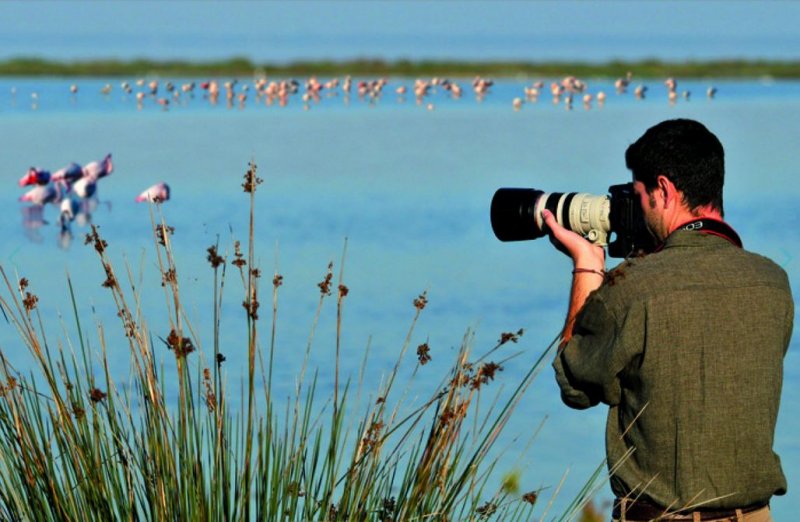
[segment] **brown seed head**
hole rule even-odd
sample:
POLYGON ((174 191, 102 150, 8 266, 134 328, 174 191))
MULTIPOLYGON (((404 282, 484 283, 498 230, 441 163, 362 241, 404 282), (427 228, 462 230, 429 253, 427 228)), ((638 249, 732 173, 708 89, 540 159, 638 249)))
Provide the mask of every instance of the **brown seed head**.
POLYGON ((532 491, 527 493, 526 493, 522 496, 522 500, 527 503, 531 505, 535 504, 538 498, 538 491, 532 491))
POLYGON ((93 244, 95 249, 99 254, 103 254, 107 246, 107 242, 99 237, 98 226, 93 224, 91 227, 91 232, 87 234, 85 240, 85 244, 93 244))
POLYGON ((256 174, 257 167, 254 163, 250 162, 249 167, 244 177, 244 181, 242 185, 244 192, 249 193, 254 193, 256 189, 257 185, 261 184, 263 181, 262 179, 257 177, 256 174))
POLYGON ((190 338, 179 336, 177 332, 173 329, 172 329, 166 341, 169 349, 173 351, 176 358, 184 358, 194 351, 196 350, 190 338))
POLYGON ((424 365, 428 363, 431 359, 430 353, 430 349, 427 342, 418 346, 417 351, 418 360, 420 365, 424 365))
POLYGON ((175 228, 164 224, 158 224, 155 229, 155 233, 159 244, 165 247, 168 237, 174 233, 175 228))
POLYGON ((38 296, 34 295, 27 291, 23 300, 23 305, 26 311, 27 312, 31 312, 36 306, 38 302, 38 296))
POLYGON ((169 268, 162 276, 162 281, 161 286, 165 286, 177 282, 177 277, 175 268, 169 268))
POLYGON ((523 334, 525 329, 519 329, 516 333, 508 332, 501 333, 500 339, 497 344, 502 345, 508 343, 506 342, 511 342, 516 343, 523 334))
POLYGON ((108 395, 97 388, 93 388, 90 392, 90 400, 94 403, 96 404, 104 400, 107 396, 108 395))
POLYGON ((428 293, 424 292, 418 296, 413 302, 414 307, 418 310, 423 310, 427 304, 428 300, 427 299, 427 294, 428 293))
POLYGON ((213 245, 207 249, 208 254, 207 259, 211 265, 215 269, 221 265, 225 263, 225 259, 218 254, 216 246, 213 245))
POLYGON ((117 284, 111 265, 109 263, 103 262, 103 267, 106 274, 106 279, 101 286, 108 288, 114 288, 117 284))
POLYGON ((333 262, 329 263, 326 275, 323 281, 318 284, 320 291, 323 296, 327 296, 331 295, 331 287, 333 275, 332 271, 333 269, 333 262))
POLYGON ((470 383, 472 389, 478 389, 483 385, 494 379, 496 372, 504 370, 501 366, 493 362, 487 362, 478 367, 476 373, 470 383))

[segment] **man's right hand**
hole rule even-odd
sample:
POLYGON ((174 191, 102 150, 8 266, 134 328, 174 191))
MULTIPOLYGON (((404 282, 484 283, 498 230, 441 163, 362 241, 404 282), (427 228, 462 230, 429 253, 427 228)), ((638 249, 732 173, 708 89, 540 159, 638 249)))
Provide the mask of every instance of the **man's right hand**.
POLYGON ((542 210, 542 217, 552 244, 560 251, 573 259, 574 267, 579 268, 603 271, 605 267, 605 250, 601 247, 590 242, 578 234, 571 230, 567 229, 559 224, 552 213, 548 210, 542 210))

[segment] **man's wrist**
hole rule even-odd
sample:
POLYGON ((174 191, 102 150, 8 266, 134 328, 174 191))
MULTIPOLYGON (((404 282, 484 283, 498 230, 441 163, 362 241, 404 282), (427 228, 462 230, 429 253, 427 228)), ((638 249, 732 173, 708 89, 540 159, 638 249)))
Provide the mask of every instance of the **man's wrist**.
POLYGON ((593 268, 577 267, 572 270, 572 274, 575 275, 579 274, 598 275, 601 277, 605 277, 606 273, 605 270, 595 269, 593 268))

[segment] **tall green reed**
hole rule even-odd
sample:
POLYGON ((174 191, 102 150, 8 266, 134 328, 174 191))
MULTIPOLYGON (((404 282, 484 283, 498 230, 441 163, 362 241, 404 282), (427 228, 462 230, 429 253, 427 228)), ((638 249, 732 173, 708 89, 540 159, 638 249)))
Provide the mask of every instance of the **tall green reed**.
POLYGON ((416 323, 429 302, 426 291, 413 300, 413 316, 395 364, 371 396, 350 378, 340 379, 343 307, 349 292, 340 267, 338 283, 334 288, 334 264, 330 263, 319 285, 319 300, 293 396, 284 403, 274 396, 273 370, 282 276, 276 271, 272 280, 272 312, 266 365, 261 348, 259 285, 262 275, 254 254, 256 189, 262 182, 251 162, 242 186, 249 199, 249 225, 246 247, 234 240, 232 255, 222 255, 218 241, 206 251, 213 274, 212 299, 213 330, 208 355, 181 299, 180 279, 171 240, 174 230, 166 224, 159 206, 152 207, 154 241, 169 330, 164 336, 150 331, 139 288, 129 267, 126 284, 119 278, 97 226, 85 238, 98 254, 106 288, 120 321, 118 330, 98 323, 94 340, 86 331, 72 284, 68 281, 77 341, 74 347, 67 334, 54 345, 47 341, 45 324, 27 279, 12 279, 0 268, 6 291, 0 298, 0 305, 35 362, 26 374, 15 369, 0 349, 0 515, 5 519, 42 520, 379 520, 527 520, 532 518, 538 492, 519 493, 496 483, 498 459, 494 447, 525 392, 546 361, 553 343, 503 399, 481 406, 504 365, 515 355, 505 353, 525 332, 505 332, 481 357, 473 357, 474 334, 466 332, 447 375, 421 400, 408 399, 422 389, 413 382, 432 356, 427 341, 416 346, 416 361, 409 361, 416 323), (241 283, 244 330, 240 345, 247 362, 239 408, 231 408, 221 343, 221 318, 231 265, 241 283), (307 368, 323 304, 336 293, 335 355, 332 397, 318 389, 319 369, 307 368), (119 387, 109 368, 108 348, 126 344, 130 359, 129 387, 119 387), (174 376, 156 362, 166 347, 175 358, 174 376), (410 379, 400 387, 402 370, 413 366, 410 379), (172 389, 178 391, 174 402, 167 399, 172 389))

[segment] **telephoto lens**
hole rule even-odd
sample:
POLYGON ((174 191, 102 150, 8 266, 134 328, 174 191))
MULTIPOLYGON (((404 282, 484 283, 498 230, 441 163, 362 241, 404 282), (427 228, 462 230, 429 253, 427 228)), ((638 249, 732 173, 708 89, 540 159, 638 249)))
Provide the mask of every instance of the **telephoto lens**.
POLYGON ((610 211, 610 202, 608 196, 600 196, 584 193, 549 193, 529 188, 500 188, 494 195, 491 206, 491 224, 496 237, 502 241, 514 241, 538 239, 546 234, 541 213, 546 209, 552 213, 559 224, 583 236, 589 241, 602 246, 607 245, 611 226, 609 217, 610 211))

